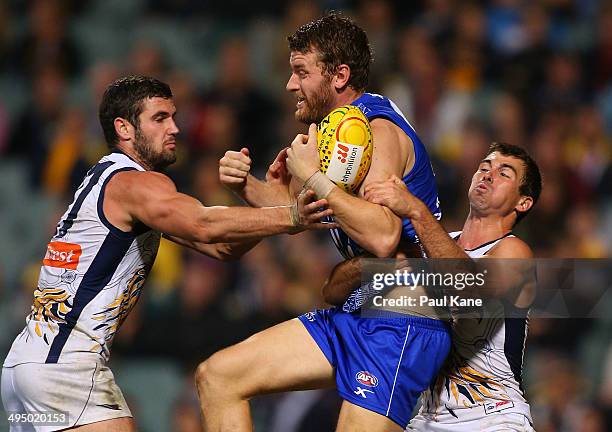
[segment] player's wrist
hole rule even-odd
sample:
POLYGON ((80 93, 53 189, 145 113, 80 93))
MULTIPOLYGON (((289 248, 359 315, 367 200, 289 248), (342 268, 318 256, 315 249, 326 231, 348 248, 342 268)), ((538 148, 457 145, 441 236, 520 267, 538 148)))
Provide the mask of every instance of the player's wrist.
POLYGON ((310 190, 314 191, 318 199, 323 199, 327 197, 336 186, 326 175, 318 170, 310 176, 306 181, 303 186, 302 190, 310 190))
POLYGON ((431 214, 426 206, 420 200, 412 198, 411 200, 410 198, 406 207, 405 217, 409 218, 412 221, 422 221, 426 214, 431 214))
POLYGON ((318 172, 319 172, 319 167, 314 167, 300 166, 295 168, 295 172, 293 175, 299 182, 304 183, 314 174, 318 172))
POLYGON ((290 223, 288 233, 291 234, 295 234, 301 232, 305 229, 302 219, 299 212, 298 201, 294 199, 291 205, 283 206, 288 209, 289 213, 289 221, 290 223))

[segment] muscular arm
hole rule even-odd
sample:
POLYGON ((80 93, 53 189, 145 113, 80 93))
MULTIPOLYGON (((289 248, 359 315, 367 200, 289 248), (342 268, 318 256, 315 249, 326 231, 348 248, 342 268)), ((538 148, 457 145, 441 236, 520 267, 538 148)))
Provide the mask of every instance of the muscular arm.
POLYGON ((240 195, 250 206, 255 207, 274 206, 287 205, 291 202, 290 198, 289 189, 286 185, 274 184, 260 180, 250 174, 247 177, 245 186, 240 195))
POLYGON ((363 191, 370 183, 387 179, 391 175, 403 176, 407 165, 407 160, 412 156, 413 150, 411 141, 408 146, 402 141, 409 141, 408 137, 395 125, 388 120, 376 119, 371 122, 374 145, 373 160, 369 171, 359 191, 360 198, 351 195, 336 187, 327 197, 330 206, 334 211, 334 219, 347 235, 368 251, 378 257, 387 257, 392 256, 398 246, 401 235, 402 225, 401 219, 388 208, 384 206, 366 201, 363 197, 363 191))
POLYGON ((407 215, 403 217, 409 217, 417 235, 428 257, 433 258, 470 259, 467 253, 450 237, 446 231, 424 203, 410 193, 409 203, 413 210, 410 212, 410 216, 407 215))
POLYGON ((322 288, 322 295, 325 302, 332 305, 342 305, 353 291, 359 287, 361 283, 362 270, 361 261, 362 257, 357 257, 340 262, 334 267, 329 277, 325 282, 322 288))
MULTIPOLYGON (((315 125, 310 125, 308 136, 298 135, 287 152, 287 165, 293 177, 303 184, 308 180, 307 186, 326 199, 334 213, 336 222, 349 236, 365 249, 379 257, 390 257, 396 249, 401 236, 401 220, 391 210, 376 203, 372 203, 344 192, 319 173, 319 158, 316 146, 317 134, 315 125)), ((414 164, 413 147, 409 139, 398 126, 384 119, 376 119, 371 122, 374 148, 372 164, 360 191, 370 183, 384 179, 393 174, 401 176, 414 164)))
POLYGON ((229 261, 238 259, 258 244, 260 240, 250 240, 242 242, 226 243, 216 243, 210 244, 199 242, 185 240, 181 238, 167 235, 165 235, 166 238, 182 246, 187 247, 210 257, 223 261, 229 261))
MULTIPOLYGON (((367 253, 341 262, 336 265, 322 287, 322 297, 328 304, 337 305, 342 305, 346 301, 353 291, 360 287, 363 281, 363 260, 375 258, 367 253)), ((416 245, 401 242, 395 257, 398 261, 410 257, 421 257, 420 250, 416 245)))
POLYGON ((178 237, 190 242, 201 243, 235 242, 259 239, 266 236, 297 231, 291 222, 290 207, 249 208, 245 207, 205 207, 197 200, 187 195, 178 192, 170 179, 162 173, 150 172, 126 171, 115 175, 107 186, 104 209, 108 219, 118 228, 128 231, 139 221, 154 229, 174 237, 178 237))
MULTIPOLYGON (((514 237, 508 237, 499 242, 483 259, 473 260, 448 234, 431 213, 425 204, 409 192, 401 180, 396 177, 384 182, 380 182, 373 184, 366 188, 365 195, 368 200, 388 206, 399 216, 409 218, 421 243, 429 258, 449 258, 459 260, 452 263, 455 271, 485 272, 487 276, 485 285, 481 289, 481 294, 490 297, 509 297, 517 306, 524 307, 532 301, 534 293, 532 251, 522 240, 514 237), (505 261, 492 260, 488 258, 499 258, 505 261)), ((439 261, 443 265, 447 265, 443 261, 439 261)), ((471 294, 466 290, 465 294, 471 294)))

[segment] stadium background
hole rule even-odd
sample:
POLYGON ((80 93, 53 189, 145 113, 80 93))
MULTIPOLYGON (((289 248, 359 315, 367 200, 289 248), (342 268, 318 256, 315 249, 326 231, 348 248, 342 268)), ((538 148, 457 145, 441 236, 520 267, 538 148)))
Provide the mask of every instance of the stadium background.
MULTIPOLYGON (((209 204, 238 204, 217 182, 217 160, 228 149, 251 148, 257 175, 262 176, 278 149, 304 128, 293 120, 294 101, 283 90, 289 74, 286 35, 325 9, 348 11, 368 32, 375 54, 370 89, 392 98, 404 111, 427 146, 435 164, 446 228, 460 228, 465 211, 467 182, 491 139, 525 145, 541 165, 545 186, 539 205, 517 230, 540 257, 608 258, 612 242, 612 3, 593 0, 501 0, 486 2, 435 0, 396 2, 380 0, 279 1, 99 0, 3 0, 0 5, 0 360, 4 357, 27 315, 45 245, 85 171, 106 151, 96 113, 102 90, 116 77, 130 73, 151 75, 170 83, 175 95, 181 132, 179 161, 168 171, 180 189, 209 204)), ((319 289, 329 270, 340 258, 326 236, 307 234, 266 240, 238 263, 219 263, 164 242, 145 294, 116 338, 111 366, 143 431, 198 432, 198 411, 192 376, 195 365, 217 350, 266 327, 320 305, 319 289)), ((538 431, 610 431, 612 400, 612 317, 596 320, 532 319, 525 361, 525 385, 538 431)), ((263 397, 252 401, 257 430, 278 432, 331 430, 340 402, 332 390, 263 397)), ((8 428, 1 415, 0 430, 8 428)))

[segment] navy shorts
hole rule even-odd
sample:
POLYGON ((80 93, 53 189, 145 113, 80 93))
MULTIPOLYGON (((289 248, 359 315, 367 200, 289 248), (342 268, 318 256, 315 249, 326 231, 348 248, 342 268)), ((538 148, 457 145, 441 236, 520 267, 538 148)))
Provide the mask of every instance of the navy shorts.
POLYGON ((450 328, 447 322, 401 314, 388 314, 378 317, 361 317, 361 311, 348 313, 339 308, 331 308, 307 313, 299 317, 330 363, 335 368, 337 389, 341 397, 349 402, 387 417, 405 429, 420 395, 435 378, 449 352, 451 344, 450 328))

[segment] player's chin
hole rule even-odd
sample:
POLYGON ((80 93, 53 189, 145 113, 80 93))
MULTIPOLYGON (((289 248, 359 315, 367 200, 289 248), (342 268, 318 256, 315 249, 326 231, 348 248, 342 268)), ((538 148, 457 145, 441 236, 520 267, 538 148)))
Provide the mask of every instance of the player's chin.
POLYGON ((304 123, 306 117, 303 112, 303 109, 296 109, 294 116, 297 121, 304 123))
POLYGON ((295 111, 295 119, 300 122, 305 124, 318 123, 318 121, 312 113, 304 108, 300 108, 295 111))
POLYGON ((319 120, 316 119, 316 117, 310 114, 306 114, 296 111, 295 114, 295 119, 301 123, 308 125, 312 123, 319 123, 319 120))
POLYGON ((166 166, 175 163, 177 159, 176 153, 175 149, 168 149, 164 152, 163 157, 163 161, 166 166))

